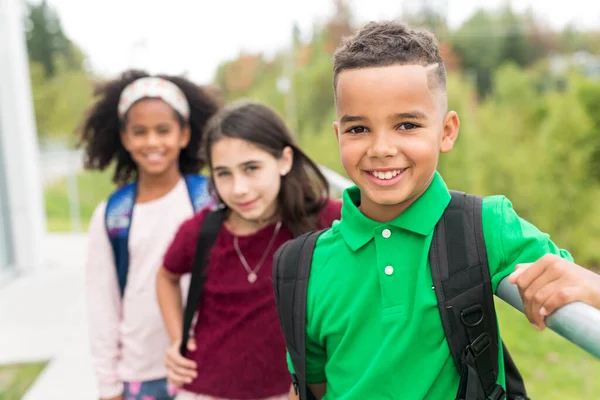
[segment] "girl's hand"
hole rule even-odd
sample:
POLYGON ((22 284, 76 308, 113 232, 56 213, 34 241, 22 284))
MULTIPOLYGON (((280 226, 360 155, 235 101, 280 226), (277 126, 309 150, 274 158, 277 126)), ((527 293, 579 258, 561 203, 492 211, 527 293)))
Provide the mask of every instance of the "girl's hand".
POLYGON ((101 399, 99 400, 123 400, 123 395, 121 394, 114 397, 101 399))
MULTIPOLYGON (((167 352, 166 366, 168 382, 175 386, 180 387, 193 381, 197 376, 197 366, 195 362, 182 356, 179 351, 181 340, 174 341, 167 352)), ((187 347, 188 351, 196 351, 196 344, 194 339, 190 338, 188 341, 187 347)))

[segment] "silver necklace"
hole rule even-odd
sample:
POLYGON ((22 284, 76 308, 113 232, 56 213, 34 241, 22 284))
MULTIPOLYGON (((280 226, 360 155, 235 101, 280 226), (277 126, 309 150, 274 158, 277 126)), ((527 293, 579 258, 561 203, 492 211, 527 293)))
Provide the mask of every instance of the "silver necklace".
POLYGON ((234 247, 238 257, 248 275, 247 278, 249 283, 254 283, 257 279, 257 274, 265 260, 274 243, 276 237, 282 225, 280 220, 275 227, 274 232, 270 241, 264 253, 256 267, 253 269, 251 269, 247 261, 239 248, 238 237, 234 235, 234 247))

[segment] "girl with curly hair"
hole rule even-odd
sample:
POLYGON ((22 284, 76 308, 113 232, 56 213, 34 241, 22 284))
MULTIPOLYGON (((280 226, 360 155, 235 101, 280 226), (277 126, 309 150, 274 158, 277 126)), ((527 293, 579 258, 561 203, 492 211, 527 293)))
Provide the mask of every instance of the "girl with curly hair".
POLYGON ((81 144, 85 150, 85 165, 87 169, 101 170, 114 165, 113 181, 119 187, 107 200, 98 205, 91 220, 86 265, 86 288, 92 356, 100 399, 137 400, 157 400, 172 399, 175 393, 167 385, 164 358, 169 345, 169 339, 161 318, 155 291, 155 276, 161 265, 163 255, 181 223, 209 201, 206 178, 198 174, 204 163, 199 154, 202 132, 207 121, 220 107, 212 91, 196 85, 185 78, 172 76, 152 76, 142 71, 126 71, 118 78, 98 86, 95 92, 98 100, 90 109, 81 129, 81 144))

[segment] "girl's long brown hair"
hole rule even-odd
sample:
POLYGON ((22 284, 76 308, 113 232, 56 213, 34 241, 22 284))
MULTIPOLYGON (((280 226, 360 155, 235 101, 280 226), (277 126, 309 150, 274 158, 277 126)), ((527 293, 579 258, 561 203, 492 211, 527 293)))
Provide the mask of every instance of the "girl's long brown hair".
POLYGON ((278 198, 278 204, 283 224, 296 236, 319 228, 319 214, 326 204, 329 197, 329 184, 317 165, 303 152, 298 147, 282 119, 271 109, 261 104, 255 103, 243 103, 227 106, 210 119, 207 125, 204 135, 203 154, 212 169, 212 161, 210 155, 212 146, 218 141, 224 138, 237 138, 250 142, 279 159, 287 146, 293 150, 293 165, 288 174, 282 177, 281 186, 278 198))

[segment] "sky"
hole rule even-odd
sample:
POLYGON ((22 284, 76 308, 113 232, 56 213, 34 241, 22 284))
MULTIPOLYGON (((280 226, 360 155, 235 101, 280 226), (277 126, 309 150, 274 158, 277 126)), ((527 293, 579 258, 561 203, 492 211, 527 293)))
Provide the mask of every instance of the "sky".
MULTIPOLYGON (((333 14, 333 0, 173 0, 163 1, 137 0, 47 0, 58 13, 65 33, 88 55, 90 67, 99 74, 112 76, 130 67, 144 68, 154 73, 186 74, 198 83, 210 83, 220 62, 235 58, 241 52, 261 52, 270 55, 290 44, 293 23, 297 23, 304 35, 310 35, 314 23, 323 22, 333 14)), ((547 23, 556 28, 572 23, 587 27, 600 27, 600 2, 587 0, 552 1, 544 0, 427 0, 446 11, 450 27, 458 26, 479 8, 496 8, 509 1, 517 12, 530 8, 547 23)), ((349 0, 358 24, 371 20, 398 18, 405 7, 413 7, 424 0, 349 0)))

